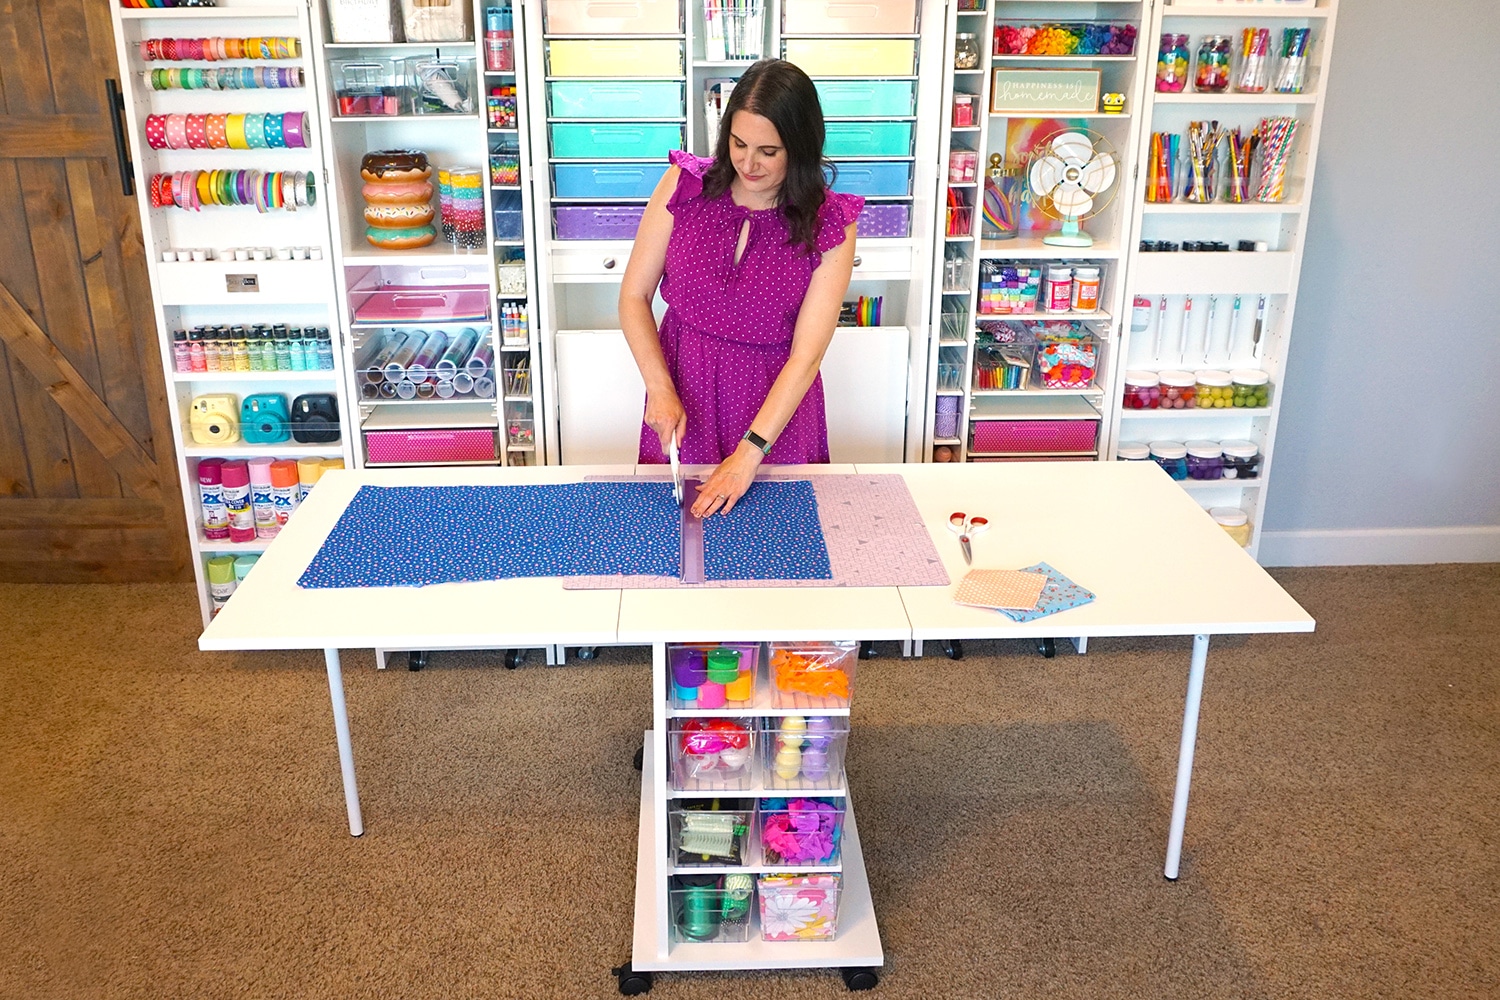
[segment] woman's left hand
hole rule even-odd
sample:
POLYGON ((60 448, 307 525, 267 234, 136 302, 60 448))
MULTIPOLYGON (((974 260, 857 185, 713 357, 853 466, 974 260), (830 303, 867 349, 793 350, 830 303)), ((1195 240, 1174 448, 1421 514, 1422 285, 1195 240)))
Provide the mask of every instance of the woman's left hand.
POLYGON ((760 450, 742 441, 733 454, 721 462, 710 477, 699 488, 699 493, 692 505, 691 511, 696 517, 705 518, 715 513, 728 513, 748 490, 764 456, 760 450))

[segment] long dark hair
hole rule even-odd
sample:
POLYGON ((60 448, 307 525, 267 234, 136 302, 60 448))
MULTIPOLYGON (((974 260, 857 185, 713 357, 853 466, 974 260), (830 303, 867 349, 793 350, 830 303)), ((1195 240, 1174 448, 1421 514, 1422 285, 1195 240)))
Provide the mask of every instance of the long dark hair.
POLYGON ((787 158, 786 174, 778 195, 778 203, 790 226, 792 244, 804 244, 810 253, 817 254, 818 214, 825 199, 824 120, 816 88, 805 72, 793 64, 780 59, 764 59, 750 66, 736 84, 723 111, 713 164, 704 176, 705 196, 715 199, 728 190, 736 174, 729 155, 731 126, 736 111, 746 111, 767 118, 778 132, 787 158))

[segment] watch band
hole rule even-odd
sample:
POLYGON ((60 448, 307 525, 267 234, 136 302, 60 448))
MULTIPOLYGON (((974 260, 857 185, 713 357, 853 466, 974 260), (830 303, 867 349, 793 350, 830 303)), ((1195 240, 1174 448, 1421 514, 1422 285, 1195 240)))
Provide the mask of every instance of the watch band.
POLYGON ((743 438, 761 451, 763 455, 767 455, 772 447, 772 443, 767 441, 759 435, 754 430, 747 430, 743 438))

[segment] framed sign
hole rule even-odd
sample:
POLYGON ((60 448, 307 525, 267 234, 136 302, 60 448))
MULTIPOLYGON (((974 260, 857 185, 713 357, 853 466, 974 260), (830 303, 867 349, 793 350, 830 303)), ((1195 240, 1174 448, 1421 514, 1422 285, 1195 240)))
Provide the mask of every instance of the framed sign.
POLYGON ((1060 114, 1097 112, 1101 82, 1100 69, 998 68, 993 70, 990 111, 995 114, 1060 114))

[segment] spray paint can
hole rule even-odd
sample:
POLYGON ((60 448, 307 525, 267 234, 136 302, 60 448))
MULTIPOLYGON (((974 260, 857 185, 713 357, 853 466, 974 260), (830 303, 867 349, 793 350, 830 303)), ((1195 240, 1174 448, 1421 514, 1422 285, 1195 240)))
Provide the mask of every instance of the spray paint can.
POLYGON ((270 457, 253 458, 248 461, 252 511, 257 538, 270 539, 275 537, 279 529, 279 525, 276 519, 272 494, 271 470, 273 461, 270 457))
POLYGON ((301 500, 301 492, 297 462, 289 458, 273 462, 270 470, 272 503, 278 528, 284 527, 301 500))
POLYGON ((226 554, 211 557, 208 561, 207 568, 208 587, 211 604, 211 615, 216 615, 227 603, 236 588, 235 565, 235 556, 226 554))
POLYGON ((223 462, 222 471, 223 496, 228 515, 229 538, 233 542, 249 542, 256 538, 254 515, 251 500, 249 471, 247 463, 241 459, 223 462))
POLYGON ((321 476, 324 468, 323 459, 316 457, 307 457, 298 460, 297 465, 301 500, 305 501, 313 487, 321 476))
POLYGON ((224 500, 222 484, 223 459, 205 458, 198 463, 197 472, 199 487, 200 505, 204 536, 207 540, 224 540, 229 538, 228 512, 224 500))

